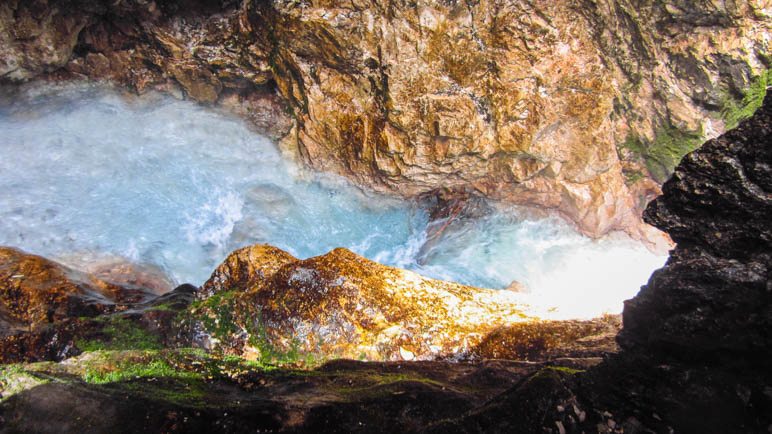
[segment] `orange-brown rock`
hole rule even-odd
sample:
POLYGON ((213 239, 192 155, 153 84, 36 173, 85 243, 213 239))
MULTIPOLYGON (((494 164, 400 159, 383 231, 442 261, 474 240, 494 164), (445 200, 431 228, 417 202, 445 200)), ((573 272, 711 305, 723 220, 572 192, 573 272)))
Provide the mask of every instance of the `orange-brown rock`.
POLYGON ((89 21, 90 11, 67 7, 58 7, 39 1, 10 0, 0 3, 0 79, 11 80, 22 80, 29 79, 43 72, 50 72, 62 67, 70 61, 81 31, 89 21))
POLYGON ((122 256, 106 254, 81 253, 57 257, 62 264, 70 268, 84 272, 102 281, 127 289, 131 288, 143 290, 158 295, 166 293, 174 289, 176 285, 168 275, 159 267, 152 264, 134 262, 122 256))
POLYGON ((82 328, 77 318, 92 317, 114 311, 118 300, 129 301, 141 298, 141 292, 124 289, 85 273, 79 272, 39 256, 27 254, 14 248, 0 247, 0 363, 8 363, 33 360, 59 360, 78 352, 73 346, 73 338, 82 328))
POLYGON ((114 303, 119 295, 120 288, 90 275, 73 270, 39 256, 27 254, 14 248, 0 247, 0 302, 3 312, 3 319, 32 328, 39 324, 45 324, 76 316, 92 316, 105 311, 114 303))
POLYGON ((463 355, 496 327, 530 319, 522 312, 524 307, 510 291, 482 289, 422 277, 412 272, 377 264, 340 247, 322 256, 299 260, 276 248, 259 245, 237 250, 219 267, 203 288, 204 299, 193 310, 211 344, 246 356, 264 359, 279 358, 364 358, 370 360, 418 360, 463 355))
POLYGON ((616 353, 618 349, 615 338, 622 326, 620 315, 603 317, 584 321, 573 320, 569 321, 537 321, 520 323, 501 327, 488 334, 470 353, 472 357, 487 359, 499 359, 541 361, 559 358, 596 358, 608 353, 616 353))
POLYGON ((637 217, 679 155, 658 155, 657 137, 674 132, 699 136, 716 136, 724 127, 718 112, 724 98, 739 95, 754 75, 769 65, 770 13, 763 1, 690 3, 677 0, 574 0, 519 2, 484 0, 472 3, 425 0, 409 3, 298 1, 259 2, 39 0, 32 2, 9 1, 0 6, 1 52, 6 64, 0 71, 5 80, 26 80, 60 67, 67 75, 111 80, 141 92, 155 88, 210 104, 221 104, 256 122, 256 126, 314 168, 342 173, 361 184, 410 197, 443 187, 475 190, 486 197, 557 210, 593 237, 620 228, 647 240, 658 236, 637 217), (638 150, 623 146, 631 138, 638 150))
POLYGON ((197 288, 184 285, 157 297, 153 289, 141 285, 145 282, 156 283, 167 279, 157 276, 147 276, 142 270, 123 264, 121 277, 117 279, 114 272, 109 276, 112 281, 103 280, 91 274, 73 269, 39 256, 28 254, 14 248, 0 247, 0 363, 47 360, 58 361, 76 354, 89 347, 121 349, 125 346, 139 345, 138 349, 145 349, 149 346, 185 344, 190 345, 177 333, 176 318, 178 312, 187 309, 197 288), (124 280, 125 285, 115 284, 116 280, 124 280), (138 276, 132 276, 131 272, 138 272, 138 276))
POLYGON ((762 69, 769 51, 770 18, 761 1, 727 5, 711 1, 690 6, 668 1, 625 1, 447 2, 426 0, 409 4, 383 4, 357 1, 344 5, 325 2, 255 4, 251 20, 271 29, 274 77, 282 94, 291 102, 299 121, 296 130, 283 142, 316 168, 344 173, 364 184, 411 195, 440 187, 473 188, 487 196, 517 203, 557 209, 593 237, 620 228, 644 238, 653 237, 639 222, 641 197, 650 198, 652 186, 644 182, 627 185, 623 170, 649 172, 644 166, 621 162, 617 148, 630 136, 651 144, 660 130, 672 127, 701 134, 717 128, 715 109, 724 90, 747 88, 749 77, 762 69), (726 59, 732 66, 711 59, 726 59))

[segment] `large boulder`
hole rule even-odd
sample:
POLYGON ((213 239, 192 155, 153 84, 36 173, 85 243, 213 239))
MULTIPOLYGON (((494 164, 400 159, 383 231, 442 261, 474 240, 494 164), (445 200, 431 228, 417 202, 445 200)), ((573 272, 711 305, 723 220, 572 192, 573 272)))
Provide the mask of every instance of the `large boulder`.
POLYGON ((670 234, 677 244, 664 268, 655 272, 636 297, 626 302, 623 315, 624 328, 617 338, 622 351, 586 377, 586 391, 598 407, 618 413, 617 421, 628 418, 655 431, 745 433, 768 432, 772 427, 772 372, 769 368, 772 355, 772 217, 772 97, 767 97, 762 108, 749 120, 685 157, 671 178, 663 185, 663 195, 648 206, 644 219, 670 234))
POLYGON ((379 264, 340 248, 323 255, 301 261, 274 247, 257 245, 238 250, 231 254, 204 285, 200 294, 203 299, 194 307, 194 318, 198 318, 208 345, 261 359, 277 357, 312 358, 346 358, 376 360, 401 360, 430 359, 461 355, 480 342, 483 337, 498 326, 528 320, 521 303, 513 292, 477 288, 426 278, 412 272, 379 264))
POLYGON ((637 297, 627 302, 624 311, 624 330, 620 336, 620 343, 625 350, 653 352, 682 360, 723 360, 743 366, 767 366, 772 354, 772 310, 770 304, 772 253, 772 115, 772 97, 768 97, 764 105, 751 120, 717 139, 708 142, 683 160, 672 177, 663 186, 664 194, 648 206, 644 217, 648 222, 668 232, 677 244, 666 266, 655 273, 637 297))

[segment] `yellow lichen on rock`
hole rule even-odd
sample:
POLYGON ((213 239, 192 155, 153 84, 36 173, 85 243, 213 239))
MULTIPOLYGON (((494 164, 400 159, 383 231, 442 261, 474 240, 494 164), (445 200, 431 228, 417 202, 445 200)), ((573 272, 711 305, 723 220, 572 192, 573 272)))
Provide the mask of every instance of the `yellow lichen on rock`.
MULTIPOLYGON (((283 251, 269 246, 258 245, 239 250, 230 255, 204 286, 204 306, 213 294, 228 294, 228 308, 222 310, 235 325, 222 328, 220 323, 202 321, 204 331, 217 341, 214 346, 227 343, 226 351, 262 358, 270 358, 292 353, 294 358, 364 358, 371 360, 430 359, 462 355, 478 344, 487 333, 500 326, 529 320, 514 292, 476 288, 427 278, 412 272, 375 263, 342 248, 305 260, 294 259, 283 251)), ((217 316, 217 306, 197 313, 217 316)))

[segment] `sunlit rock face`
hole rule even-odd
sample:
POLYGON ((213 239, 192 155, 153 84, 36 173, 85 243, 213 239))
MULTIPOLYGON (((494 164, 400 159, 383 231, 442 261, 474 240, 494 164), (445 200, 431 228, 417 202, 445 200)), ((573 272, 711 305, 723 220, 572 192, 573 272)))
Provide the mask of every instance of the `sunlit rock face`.
POLYGON ((62 72, 109 79, 141 91, 159 88, 206 103, 220 103, 239 112, 315 168, 344 173, 359 183, 409 196, 441 187, 475 190, 511 202, 558 209, 587 233, 596 236, 620 228, 640 237, 655 239, 637 216, 643 204, 659 190, 655 181, 662 181, 676 161, 666 152, 652 150, 645 161, 622 145, 629 138, 647 149, 662 134, 713 135, 723 127, 715 118, 723 94, 747 88, 750 77, 762 69, 769 49, 769 12, 760 1, 735 3, 658 1, 566 2, 419 2, 412 4, 297 2, 160 2, 9 2, 2 6, 4 27, 31 30, 7 32, 2 47, 10 64, 3 69, 5 79, 28 79, 63 66, 68 49, 71 55, 62 72))
POLYGON ((198 319, 209 345, 247 356, 269 360, 273 357, 328 358, 346 358, 374 360, 416 360, 463 355, 486 334, 498 326, 527 320, 523 305, 511 291, 481 289, 422 277, 412 272, 378 264, 344 249, 336 249, 322 256, 299 260, 274 247, 258 245, 237 250, 219 267, 202 289, 202 299, 192 313, 198 319))

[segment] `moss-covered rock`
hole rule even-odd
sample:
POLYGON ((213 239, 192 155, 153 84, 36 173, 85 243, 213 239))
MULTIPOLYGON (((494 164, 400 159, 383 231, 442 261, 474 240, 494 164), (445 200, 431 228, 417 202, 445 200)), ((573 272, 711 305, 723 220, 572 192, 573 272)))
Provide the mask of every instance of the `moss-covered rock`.
POLYGON ((0 370, 0 414, 5 432, 158 432, 240 432, 256 430, 279 432, 418 432, 433 422, 454 417, 478 406, 539 369, 535 366, 502 361, 471 364, 453 362, 377 363, 339 361, 326 364, 314 370, 297 370, 266 367, 234 357, 221 357, 190 348, 168 351, 104 351, 90 352, 61 363, 44 362, 3 366, 0 370))
POLYGON ((16 249, 0 247, 0 363, 45 360, 61 360, 84 351, 100 350, 153 349, 185 343, 187 338, 177 326, 177 315, 192 303, 195 288, 184 285, 161 296, 154 295, 154 289, 131 286, 120 286, 38 256, 27 254, 16 249))
POLYGON ((495 326, 528 320, 515 293, 476 288, 425 278, 411 272, 375 263, 344 249, 336 249, 324 255, 304 260, 298 260, 275 248, 259 245, 238 250, 230 255, 203 287, 201 298, 191 309, 192 315, 208 338, 208 345, 226 352, 265 361, 276 360, 287 362, 319 361, 338 357, 373 360, 418 360, 463 355, 495 326))

